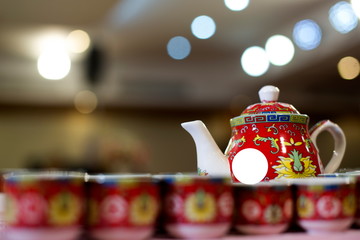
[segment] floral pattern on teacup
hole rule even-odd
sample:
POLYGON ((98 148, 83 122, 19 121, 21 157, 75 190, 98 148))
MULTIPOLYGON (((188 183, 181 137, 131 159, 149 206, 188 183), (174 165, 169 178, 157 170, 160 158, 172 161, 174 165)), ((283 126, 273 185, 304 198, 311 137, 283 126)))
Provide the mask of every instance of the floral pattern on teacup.
POLYGON ((301 219, 337 219, 353 217, 355 213, 356 209, 356 203, 354 191, 354 186, 349 184, 345 185, 340 185, 318 186, 299 186, 297 191, 298 193, 296 206, 298 215, 301 219))
POLYGON ((255 221, 259 219, 261 215, 261 207, 259 203, 256 201, 251 199, 244 201, 244 202, 241 208, 241 212, 245 218, 249 221, 255 221))
POLYGON ((360 205, 357 205, 356 200, 356 199, 355 195, 347 195, 343 200, 343 206, 342 210, 344 214, 344 215, 349 216, 354 216, 354 215, 356 211, 356 206, 360 207, 360 205))
POLYGON ((214 220, 216 216, 216 201, 213 195, 207 193, 200 189, 196 192, 191 194, 185 199, 185 211, 184 213, 187 219, 192 222, 210 222, 214 220))
POLYGON ((293 214, 293 202, 291 190, 287 185, 259 185, 261 186, 253 185, 244 185, 235 188, 235 225, 239 226, 246 225, 256 225, 281 224, 286 224, 290 222, 293 214))
POLYGON ((225 178, 218 178, 196 177, 184 176, 177 178, 171 178, 167 179, 166 188, 164 212, 164 221, 168 224, 174 224, 185 223, 187 224, 230 223, 233 215, 234 203, 232 188, 228 183, 229 179, 225 178))
POLYGON ((280 223, 283 217, 283 212, 282 208, 278 205, 277 204, 273 204, 271 205, 270 205, 264 209, 264 218, 265 222, 269 223, 274 224, 280 223))
POLYGON ((297 210, 299 217, 304 218, 308 218, 314 215, 315 210, 315 206, 311 199, 305 196, 300 196, 297 201, 297 210))
POLYGON ((54 225, 60 226, 64 226, 74 224, 76 224, 79 218, 82 213, 82 207, 81 200, 74 194, 68 191, 62 191, 57 194, 50 199, 49 204, 49 221, 54 225))
POLYGON ((132 201, 130 204, 130 221, 135 225, 148 225, 154 222, 154 221, 157 216, 159 206, 155 198, 148 194, 145 193, 138 196, 134 199, 132 201))
POLYGON ((106 197, 105 197, 103 201, 100 204, 100 208, 99 208, 101 220, 105 221, 107 223, 111 224, 115 224, 123 220, 127 216, 128 208, 128 204, 126 200, 121 196, 117 195, 110 195, 106 197))
POLYGON ((149 180, 144 181, 133 179, 110 179, 101 184, 95 181, 90 183, 89 189, 90 188, 88 204, 88 225, 90 229, 94 230, 98 228, 136 227, 150 227, 155 224, 160 209, 159 202, 158 186, 149 180))
POLYGON ((317 201, 316 205, 317 211, 318 209, 319 215, 323 218, 334 218, 337 216, 341 213, 341 201, 338 199, 334 197, 330 196, 323 196, 317 201))
POLYGON ((19 209, 21 214, 19 215, 22 222, 27 225, 38 225, 42 223, 46 218, 47 208, 47 203, 43 196, 35 192, 28 192, 24 194, 23 194, 19 202, 19 209))
POLYGON ((19 205, 16 198, 15 198, 11 195, 6 195, 5 206, 6 211, 5 212, 5 222, 10 225, 15 224, 17 223, 18 219, 19 209, 19 205))
POLYGON ((234 205, 233 195, 229 192, 226 192, 221 194, 218 201, 219 213, 225 217, 231 217, 233 213, 234 205))

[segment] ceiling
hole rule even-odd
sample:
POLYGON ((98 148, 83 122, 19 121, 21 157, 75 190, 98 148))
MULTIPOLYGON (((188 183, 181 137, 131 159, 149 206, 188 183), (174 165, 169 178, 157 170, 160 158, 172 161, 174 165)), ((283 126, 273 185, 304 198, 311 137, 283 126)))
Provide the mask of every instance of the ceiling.
POLYGON ((262 85, 271 84, 278 86, 281 90, 280 101, 293 103, 301 112, 309 111, 322 113, 329 112, 348 112, 351 108, 355 114, 360 114, 360 82, 358 78, 350 81, 341 79, 336 68, 338 62, 342 57, 350 55, 360 59, 360 27, 347 34, 340 34, 333 29, 328 20, 328 9, 338 1, 332 0, 305 0, 299 1, 277 0, 268 1, 252 0, 245 11, 233 12, 226 8, 222 0, 91 0, 34 0, 30 1, 14 0, 0 0, 0 105, 30 105, 71 106, 76 93, 85 89, 90 89, 98 95, 99 103, 105 106, 165 108, 226 108, 235 106, 240 109, 250 104, 258 101, 257 92, 262 85), (35 47, 36 39, 43 34, 49 32, 66 33, 76 29, 88 31, 92 40, 92 47, 100 51, 100 76, 92 82, 87 78, 87 63, 90 51, 74 57, 70 74, 64 79, 57 81, 49 81, 42 78, 37 72, 36 61, 38 54, 35 47), (282 34, 291 38, 293 26, 302 19, 313 19, 322 27, 323 39, 321 45, 315 50, 305 52, 296 47, 294 60, 284 67, 271 66, 268 72, 260 77, 251 77, 245 74, 240 65, 240 56, 246 48, 256 45, 264 47, 266 40, 274 34, 282 34), (191 34, 190 25, 193 19, 200 15, 208 15, 215 20, 217 28, 214 36, 205 40, 197 39, 191 34), (191 46, 191 54, 185 60, 175 60, 169 57, 166 50, 167 43, 173 36, 183 36, 189 39, 191 46))

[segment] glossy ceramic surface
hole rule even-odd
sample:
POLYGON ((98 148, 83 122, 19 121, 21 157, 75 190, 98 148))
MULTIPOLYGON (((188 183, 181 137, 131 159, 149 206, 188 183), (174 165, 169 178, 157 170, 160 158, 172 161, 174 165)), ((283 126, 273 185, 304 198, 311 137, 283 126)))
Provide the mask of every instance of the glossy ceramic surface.
POLYGON ((340 127, 328 120, 321 121, 309 130, 308 126, 309 116, 300 113, 290 104, 278 102, 279 89, 273 86, 264 86, 259 92, 261 103, 254 104, 246 108, 240 116, 235 117, 230 120, 232 135, 224 154, 222 153, 204 124, 200 120, 182 123, 182 127, 191 134, 196 144, 198 175, 221 176, 231 176, 233 181, 251 184, 261 181, 268 181, 273 179, 314 177, 321 173, 332 173, 338 169, 345 151, 346 141, 344 134, 340 127), (316 144, 317 136, 324 131, 328 131, 334 139, 334 148, 332 157, 324 168, 321 162, 316 144))
POLYGON ((150 175, 139 175, 135 174, 125 175, 117 174, 119 175, 98 175, 90 176, 87 185, 89 190, 88 203, 88 220, 87 227, 91 236, 96 239, 107 240, 133 239, 137 240, 149 238, 154 233, 156 220, 160 209, 159 189, 157 183, 152 179, 150 175))
POLYGON ((313 233, 322 232, 342 231, 350 227, 354 220, 356 208, 355 182, 349 178, 342 177, 340 178, 313 178, 303 179, 296 182, 296 202, 297 218, 299 225, 308 231, 313 233))
MULTIPOLYGON (((266 86, 259 91, 261 102, 250 106, 245 109, 241 115, 230 120, 232 131, 232 137, 226 153, 228 157, 231 174, 235 182, 239 180, 236 167, 238 165, 236 161, 243 161, 236 156, 242 151, 250 148, 258 150, 266 157, 268 165, 268 171, 262 181, 281 178, 295 178, 314 177, 324 172, 324 168, 320 160, 317 147, 314 142, 317 138, 311 135, 314 130, 325 124, 329 124, 329 127, 340 131, 336 125, 332 125, 329 121, 320 122, 310 132, 308 128, 309 118, 306 114, 301 114, 291 104, 282 103, 277 101, 279 91, 276 87, 270 86, 266 86)), ((337 158, 332 162, 337 165, 341 163, 341 158, 337 158)))
POLYGON ((67 240, 76 239, 80 235, 82 230, 85 202, 83 173, 54 172, 35 172, 10 174, 5 176, 4 190, 6 195, 5 208, 5 231, 8 239, 20 239, 24 240, 33 239, 44 239, 53 235, 52 239, 60 239, 67 240))
POLYGON ((235 215, 234 226, 239 232, 247 234, 274 234, 284 232, 289 226, 293 216, 294 207, 291 188, 287 183, 259 183, 254 185, 236 184, 234 186, 235 198, 235 215))
POLYGON ((215 238, 223 236, 230 230, 233 213, 233 193, 229 178, 219 177, 202 177, 195 175, 175 175, 162 177, 162 181, 164 185, 164 208, 162 221, 167 232, 174 237, 185 238, 215 238))

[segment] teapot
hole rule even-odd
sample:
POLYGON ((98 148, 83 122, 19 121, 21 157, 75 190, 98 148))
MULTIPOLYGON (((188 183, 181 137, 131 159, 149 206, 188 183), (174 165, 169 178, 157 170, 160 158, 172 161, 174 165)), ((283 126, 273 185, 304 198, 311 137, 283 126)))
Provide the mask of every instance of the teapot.
POLYGON ((335 172, 340 165, 345 151, 346 143, 345 135, 340 127, 329 120, 320 121, 309 130, 309 116, 302 114, 290 104, 278 102, 279 88, 268 85, 260 89, 259 94, 261 102, 248 106, 241 115, 230 119, 232 136, 224 153, 220 150, 203 122, 199 120, 181 123, 182 127, 191 135, 195 142, 197 154, 198 175, 215 175, 229 176, 235 182, 249 183, 249 184, 276 179, 315 177, 319 174, 335 172), (332 156, 325 168, 321 161, 316 143, 318 135, 324 131, 328 131, 334 139, 334 150, 332 156))

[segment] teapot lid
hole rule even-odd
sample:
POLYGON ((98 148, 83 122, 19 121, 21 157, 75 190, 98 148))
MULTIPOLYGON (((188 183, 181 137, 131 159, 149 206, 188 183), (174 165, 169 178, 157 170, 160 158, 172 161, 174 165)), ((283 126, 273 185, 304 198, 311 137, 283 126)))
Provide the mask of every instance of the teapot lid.
POLYGON ((260 96, 261 103, 257 103, 249 106, 243 111, 241 115, 262 114, 286 113, 295 114, 300 114, 297 109, 296 109, 290 104, 278 102, 278 98, 280 90, 276 87, 274 86, 269 85, 262 87, 259 92, 259 98, 260 96))

